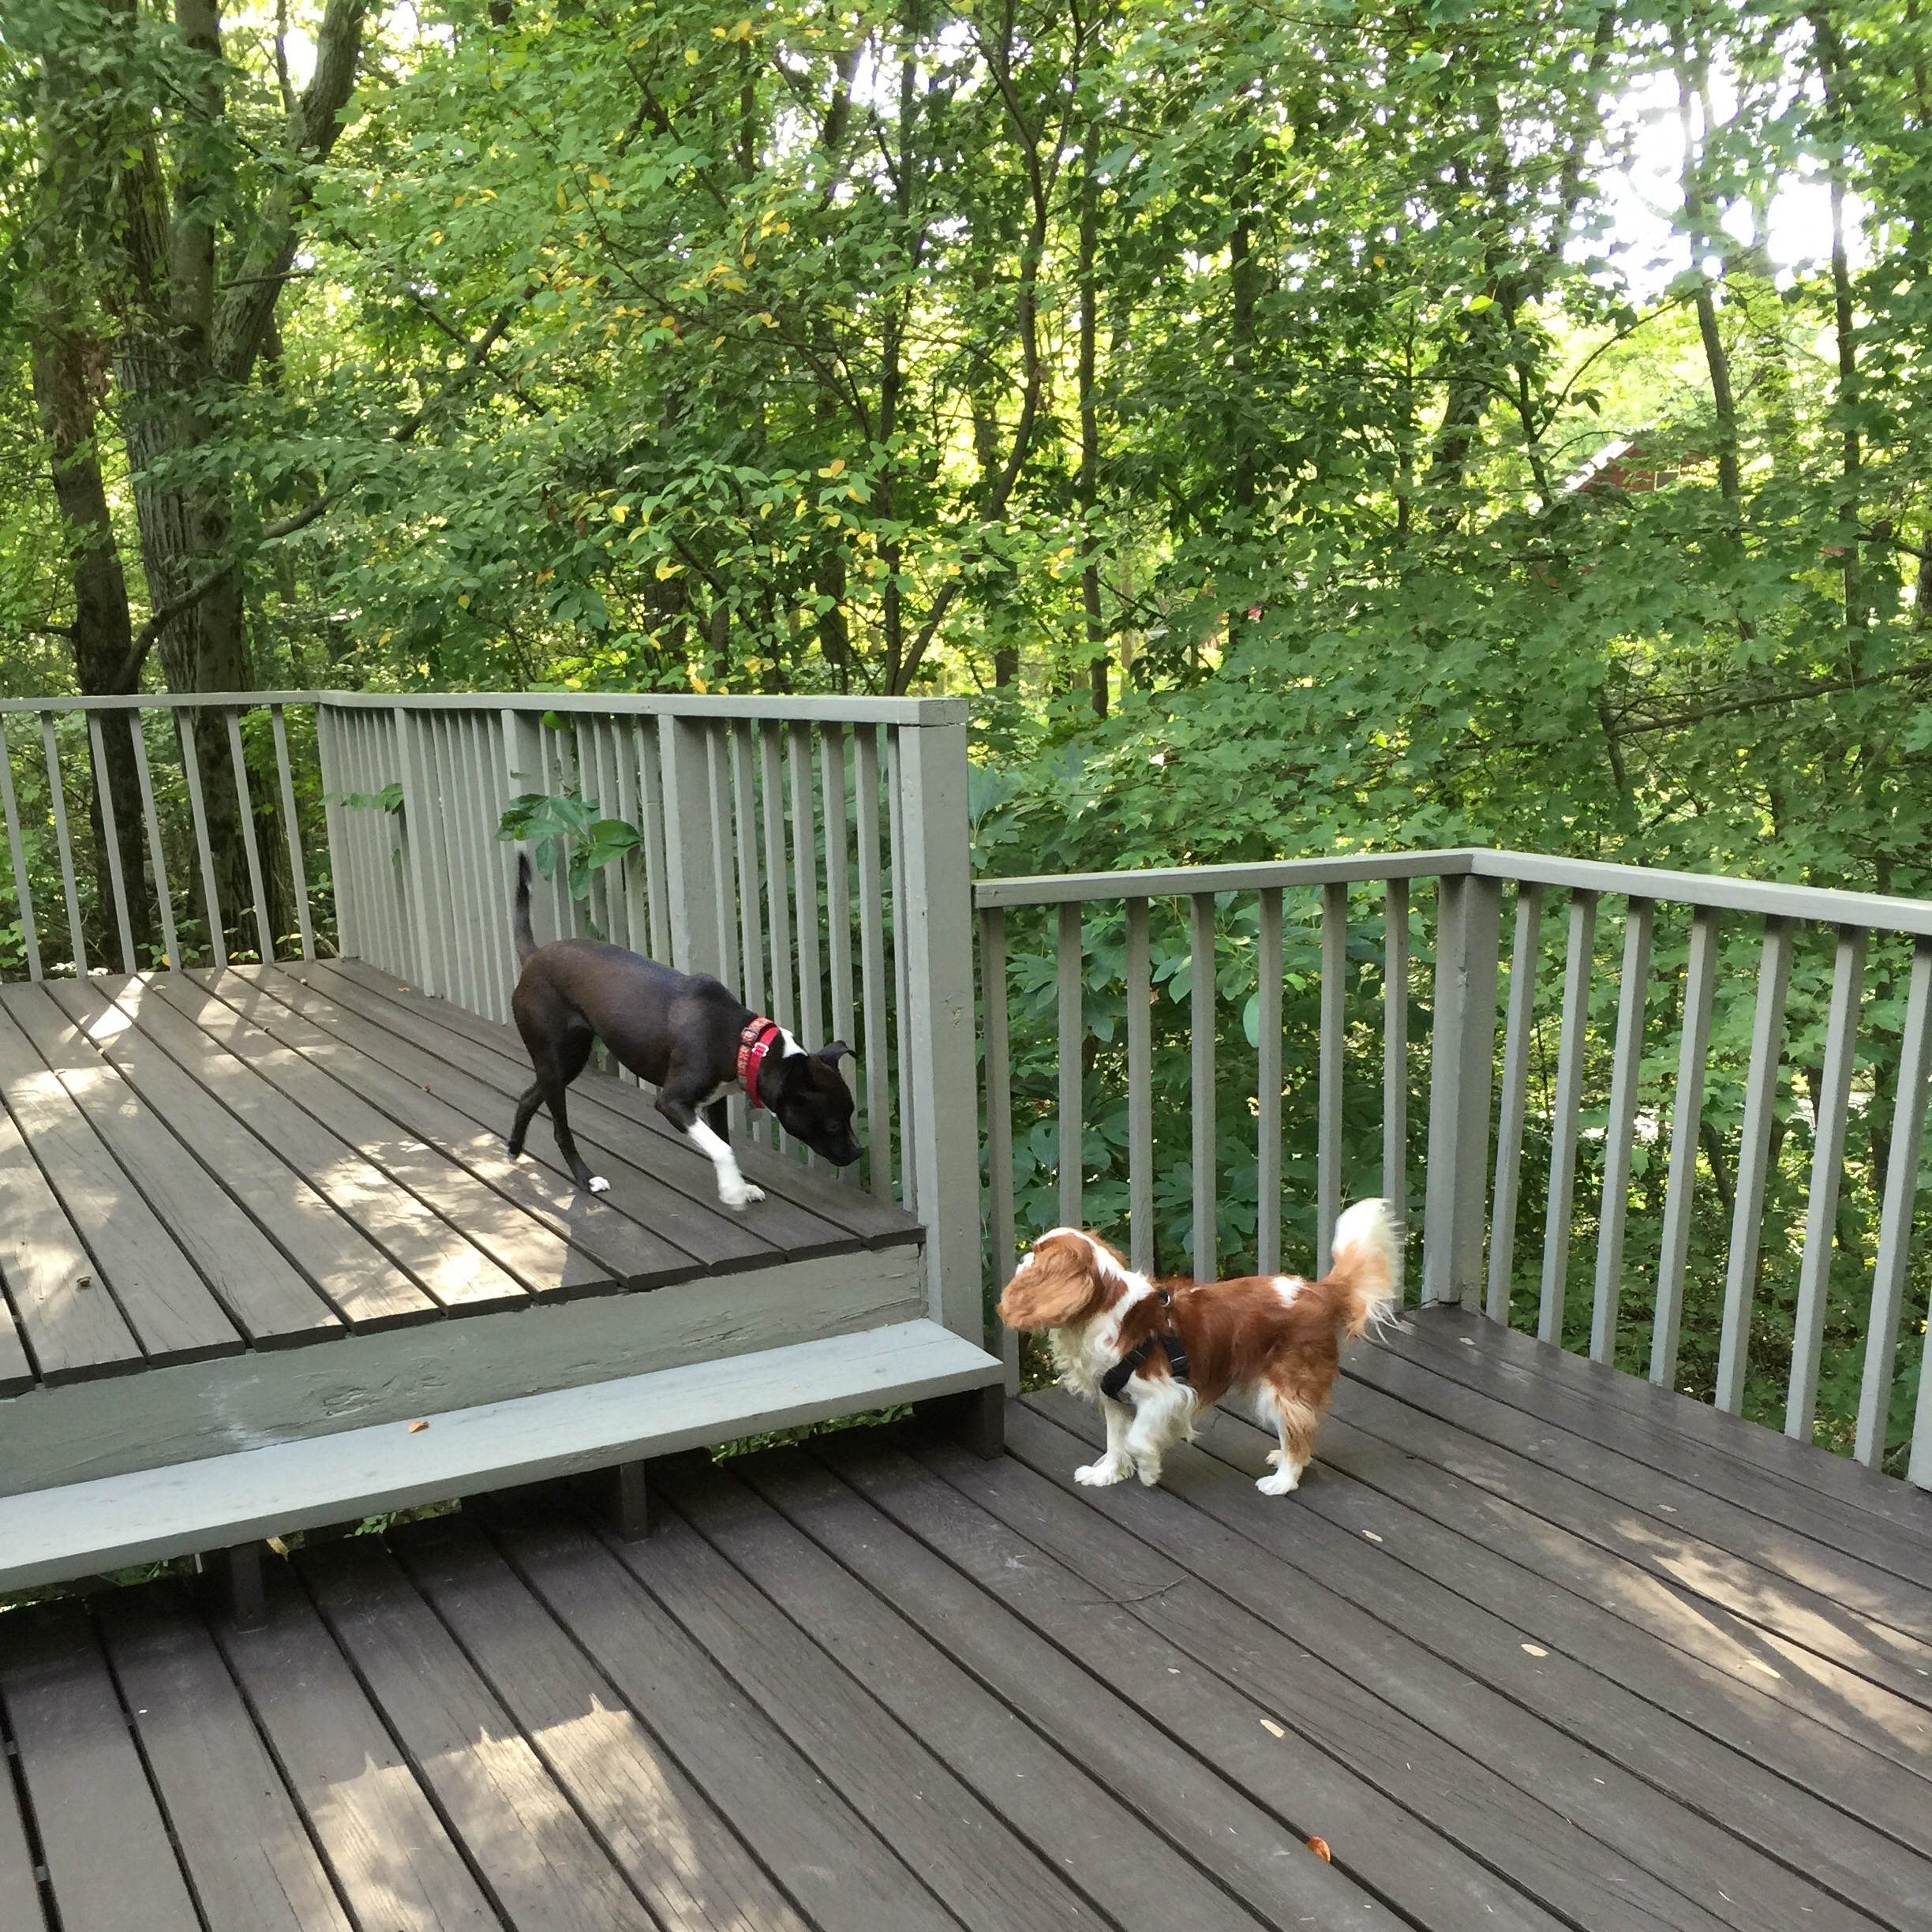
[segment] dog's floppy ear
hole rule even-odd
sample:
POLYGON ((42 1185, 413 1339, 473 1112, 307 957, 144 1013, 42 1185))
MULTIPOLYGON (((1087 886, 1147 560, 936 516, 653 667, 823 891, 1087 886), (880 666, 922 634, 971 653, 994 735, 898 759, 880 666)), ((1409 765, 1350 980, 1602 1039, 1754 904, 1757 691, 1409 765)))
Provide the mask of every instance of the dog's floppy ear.
POLYGON ((1046 1237, 1035 1245, 1003 1292, 997 1311, 1007 1326, 1024 1331, 1070 1326, 1099 1306, 1103 1289, 1092 1247, 1078 1234, 1055 1234, 1046 1237))

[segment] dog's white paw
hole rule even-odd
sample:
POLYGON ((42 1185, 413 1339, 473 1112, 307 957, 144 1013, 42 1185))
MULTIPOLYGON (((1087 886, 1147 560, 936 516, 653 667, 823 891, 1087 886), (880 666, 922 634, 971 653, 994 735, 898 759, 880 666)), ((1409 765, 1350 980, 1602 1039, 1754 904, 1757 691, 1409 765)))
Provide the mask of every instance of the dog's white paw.
POLYGON ((1136 1465, 1136 1473, 1143 1485, 1150 1488, 1157 1486, 1161 1479, 1163 1470, 1162 1465, 1157 1462, 1150 1463, 1144 1459, 1136 1465))
POLYGON ((725 1183, 721 1185, 721 1199, 725 1205, 735 1210, 740 1210, 766 1198, 764 1191, 753 1184, 741 1181, 735 1187, 725 1183))
POLYGON ((1074 1473, 1076 1482, 1086 1486, 1109 1486, 1121 1481, 1133 1473, 1133 1463, 1124 1458, 1104 1457, 1091 1464, 1077 1468, 1074 1473))
POLYGON ((607 1178, 601 1176, 593 1175, 589 1181, 589 1191, 593 1194, 602 1194, 608 1192, 610 1185, 607 1178))
MULTIPOLYGON (((1300 1467, 1290 1462, 1278 1469, 1275 1473, 1257 1479, 1256 1487, 1263 1495, 1281 1496, 1292 1492, 1297 1488, 1301 1473, 1300 1467)), ((1279 1461, 1280 1454, 1277 1451, 1269 1458, 1271 1461, 1279 1461)))

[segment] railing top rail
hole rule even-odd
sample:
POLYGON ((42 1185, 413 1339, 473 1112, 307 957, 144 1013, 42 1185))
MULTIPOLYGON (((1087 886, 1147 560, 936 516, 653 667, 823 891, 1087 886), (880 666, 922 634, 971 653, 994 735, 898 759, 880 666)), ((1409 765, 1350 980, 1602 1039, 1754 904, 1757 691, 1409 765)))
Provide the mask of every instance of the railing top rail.
POLYGON ((350 708, 462 711, 510 710, 539 713, 548 711, 601 716, 621 714, 874 724, 948 725, 965 724, 969 715, 964 699, 947 698, 738 697, 659 693, 383 693, 289 690, 214 693, 146 693, 129 696, 0 698, 0 713, 129 710, 137 709, 248 708, 270 705, 322 704, 350 708))
POLYGON ((977 909, 1279 888, 1309 887, 1361 880, 1468 875, 1586 890, 1833 925, 1844 924, 1932 937, 1932 902, 1898 897, 1743 879, 1496 849, 1454 848, 1429 851, 1351 854, 1331 858, 1083 874, 1037 875, 982 880, 974 888, 977 909))

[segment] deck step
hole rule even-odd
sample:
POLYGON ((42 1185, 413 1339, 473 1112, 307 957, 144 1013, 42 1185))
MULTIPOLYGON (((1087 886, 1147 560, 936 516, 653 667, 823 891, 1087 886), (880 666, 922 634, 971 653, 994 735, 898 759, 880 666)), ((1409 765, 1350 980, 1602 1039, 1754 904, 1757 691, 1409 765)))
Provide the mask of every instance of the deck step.
POLYGON ((234 1544, 891 1405, 990 1385, 1003 1374, 998 1359, 930 1320, 919 1320, 423 1417, 429 1427, 397 1421, 0 1499, 0 1589, 16 1589, 234 1544))

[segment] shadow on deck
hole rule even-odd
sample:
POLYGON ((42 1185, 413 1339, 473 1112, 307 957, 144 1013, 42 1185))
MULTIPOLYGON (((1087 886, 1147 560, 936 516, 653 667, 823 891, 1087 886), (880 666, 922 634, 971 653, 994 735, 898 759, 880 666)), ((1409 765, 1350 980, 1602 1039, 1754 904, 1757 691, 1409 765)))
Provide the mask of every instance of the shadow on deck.
POLYGON ((1932 1498, 1448 1310, 1354 1356, 1303 1492, 1282 1502, 1254 1492, 1266 1441, 1220 1414, 1155 1492, 1078 1488, 1094 1418, 1055 1395, 1009 1406, 1009 1455, 987 1462, 911 1430, 839 1434, 714 1469, 700 1458, 653 1465, 654 1534, 623 1544, 575 1520, 553 1491, 500 1499, 391 1535, 324 1542, 277 1566, 266 1627, 241 1632, 163 1586, 43 1606, 0 1619, 0 1687, 17 1784, 0 1792, 0 1923, 164 1932, 470 1926, 792 1929, 1296 1927, 1923 1927, 1932 1898, 1932 1498))

